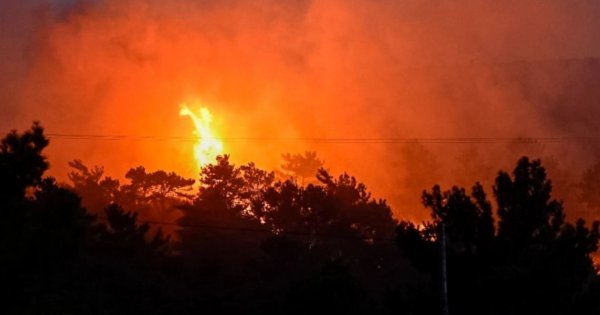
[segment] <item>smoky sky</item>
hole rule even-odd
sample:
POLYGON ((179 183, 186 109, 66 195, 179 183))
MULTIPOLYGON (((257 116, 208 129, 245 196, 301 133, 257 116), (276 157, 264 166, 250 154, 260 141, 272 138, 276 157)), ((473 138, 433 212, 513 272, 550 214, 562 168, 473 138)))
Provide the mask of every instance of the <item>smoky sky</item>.
MULTIPOLYGON (((198 98, 211 109, 221 137, 327 138, 548 137, 598 136, 600 85, 600 1, 555 0, 541 1, 358 1, 274 1, 146 1, 136 0, 114 1, 7 1, 0 3, 0 129, 26 128, 33 120, 40 120, 49 133, 147 135, 189 135, 191 124, 177 115, 179 103, 198 98)), ((520 153, 558 161, 561 170, 575 167, 574 176, 598 158, 595 143, 565 143, 516 146, 510 144, 474 145, 356 145, 313 144, 296 141, 279 143, 250 143, 226 144, 226 149, 239 164, 251 160, 267 168, 277 167, 283 152, 317 151, 334 172, 349 171, 393 203, 398 214, 418 206, 419 192, 435 183, 465 183, 492 178, 499 168, 509 168, 520 153)), ((93 164, 102 164, 117 175, 137 164, 176 170, 189 175, 189 143, 152 141, 99 143, 54 140, 49 153, 54 174, 65 174, 67 161, 76 157, 93 164)))

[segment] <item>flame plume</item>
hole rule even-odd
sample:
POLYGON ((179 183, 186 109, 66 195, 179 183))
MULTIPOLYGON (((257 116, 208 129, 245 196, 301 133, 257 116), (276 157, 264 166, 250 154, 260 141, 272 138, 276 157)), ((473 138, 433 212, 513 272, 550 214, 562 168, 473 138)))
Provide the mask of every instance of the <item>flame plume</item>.
POLYGON ((179 112, 180 116, 189 116, 193 121, 195 128, 194 132, 193 132, 197 139, 194 145, 194 156, 199 168, 215 160, 216 156, 223 153, 223 145, 221 141, 219 141, 210 127, 212 120, 212 116, 209 110, 205 107, 201 107, 197 114, 189 108, 186 103, 183 103, 179 112))

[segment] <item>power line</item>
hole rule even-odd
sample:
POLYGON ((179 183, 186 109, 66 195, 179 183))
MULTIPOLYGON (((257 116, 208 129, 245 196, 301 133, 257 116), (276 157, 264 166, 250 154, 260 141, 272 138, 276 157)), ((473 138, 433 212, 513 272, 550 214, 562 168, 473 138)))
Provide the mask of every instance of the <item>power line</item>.
MULTIPOLYGON (((548 143, 579 143, 600 142, 600 137, 593 137, 574 136, 570 137, 438 137, 426 138, 422 137, 408 138, 392 137, 388 138, 378 137, 367 138, 347 137, 290 137, 286 138, 266 137, 222 137, 213 139, 223 142, 230 143, 279 143, 300 142, 334 144, 493 144, 506 143, 525 144, 548 143)), ((46 135, 51 139, 64 140, 97 141, 171 141, 194 142, 200 139, 195 137, 173 136, 143 136, 121 135, 79 134, 50 133, 46 135)))

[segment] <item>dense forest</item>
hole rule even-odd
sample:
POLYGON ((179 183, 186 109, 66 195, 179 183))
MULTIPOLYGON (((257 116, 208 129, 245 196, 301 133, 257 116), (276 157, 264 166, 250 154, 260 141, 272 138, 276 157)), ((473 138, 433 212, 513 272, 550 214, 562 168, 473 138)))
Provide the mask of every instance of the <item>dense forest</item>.
MULTIPOLYGON (((332 175, 314 154, 284 156, 288 162, 280 173, 260 169, 254 164, 234 165, 225 154, 202 168, 197 181, 164 171, 149 171, 140 166, 127 171, 124 182, 105 176, 102 167, 88 167, 81 161, 72 161, 68 184, 44 175, 49 166, 43 152, 50 142, 37 122, 28 131, 8 133, 0 142, 0 238, 3 314, 197 314, 202 313, 323 314, 600 314, 600 278, 592 259, 598 245, 600 223, 566 217, 562 203, 552 197, 552 184, 541 161, 522 157, 511 172, 499 171, 490 194, 477 182, 471 189, 433 186, 422 193, 422 204, 431 217, 427 222, 397 221, 385 200, 373 198, 367 188, 350 174, 332 175)), ((600 171, 591 169, 584 179, 593 184, 600 171)), ((590 192, 586 195, 592 204, 597 196, 590 192)))

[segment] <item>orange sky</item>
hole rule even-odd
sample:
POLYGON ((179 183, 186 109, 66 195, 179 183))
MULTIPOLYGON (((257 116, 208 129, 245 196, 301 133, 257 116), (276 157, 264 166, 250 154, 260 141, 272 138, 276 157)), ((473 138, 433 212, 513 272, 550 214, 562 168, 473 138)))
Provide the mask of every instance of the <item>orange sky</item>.
MULTIPOLYGON (((212 111, 217 134, 227 138, 389 138, 492 137, 597 135, 599 75, 600 39, 600 5, 595 1, 435 1, 274 1, 139 1, 29 1, 10 0, 0 3, 0 66, 1 130, 27 128, 32 120, 40 120, 49 133, 173 137, 191 137, 193 126, 188 118, 179 116, 179 103, 198 100, 212 111)), ((349 171, 373 189, 376 196, 390 199, 399 216, 420 217, 419 192, 435 183, 468 185, 475 180, 491 180, 499 168, 511 168, 520 154, 557 157, 563 169, 576 165, 579 171, 596 160, 598 150, 587 145, 568 143, 535 146, 440 144, 425 145, 308 143, 303 141, 250 141, 223 143, 236 163, 255 161, 260 167, 275 168, 281 164, 281 153, 316 150, 334 172, 349 171)), ((52 165, 51 174, 64 178, 69 160, 77 158, 90 165, 103 164, 110 175, 121 177, 129 167, 143 164, 150 170, 160 168, 191 177, 195 175, 191 142, 174 140, 102 141, 54 139, 48 151, 52 165)))

